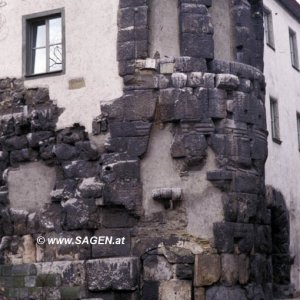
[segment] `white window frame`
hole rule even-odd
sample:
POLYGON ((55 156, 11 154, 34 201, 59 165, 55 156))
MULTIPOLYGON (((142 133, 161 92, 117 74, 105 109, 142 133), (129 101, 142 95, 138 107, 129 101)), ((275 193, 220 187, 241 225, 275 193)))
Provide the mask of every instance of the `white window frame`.
POLYGON ((280 136, 279 116, 278 100, 272 97, 270 97, 270 106, 271 124, 272 138, 274 142, 281 143, 280 136))
POLYGON ((36 13, 28 15, 22 17, 23 25, 23 75, 27 78, 41 76, 47 76, 65 74, 66 57, 65 52, 65 15, 64 8, 57 9, 36 13), (32 37, 33 23, 39 20, 45 20, 46 24, 47 35, 46 40, 46 72, 40 73, 34 73, 32 69, 33 68, 32 53, 32 37), (50 45, 48 40, 49 36, 49 20, 56 16, 60 16, 62 23, 62 40, 60 44, 62 45, 62 70, 49 71, 49 67, 48 59, 49 55, 49 49, 50 45))
POLYGON ((269 9, 265 7, 264 8, 264 15, 263 13, 264 19, 264 27, 266 44, 272 48, 274 51, 275 49, 274 32, 273 28, 273 24, 272 11, 269 9))
POLYGON ((300 152, 300 114, 298 111, 296 115, 297 119, 296 118, 297 122, 297 129, 298 145, 298 149, 300 152))
POLYGON ((296 32, 290 28, 289 29, 289 40, 290 48, 291 62, 292 66, 298 70, 299 70, 299 59, 298 54, 297 37, 296 32))

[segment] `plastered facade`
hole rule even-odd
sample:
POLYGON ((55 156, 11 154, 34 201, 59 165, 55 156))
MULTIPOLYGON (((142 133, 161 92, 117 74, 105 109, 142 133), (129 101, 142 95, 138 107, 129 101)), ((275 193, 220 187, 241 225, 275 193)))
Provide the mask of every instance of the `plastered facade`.
MULTIPOLYGON (((151 55, 149 30, 151 19, 148 0, 121 0, 116 7, 117 25, 108 34, 118 33, 112 49, 117 49, 116 61, 111 64, 119 68, 114 76, 123 78, 123 91, 114 100, 104 99, 99 110, 92 106, 93 115, 87 114, 89 125, 77 118, 76 124, 62 123, 66 111, 47 89, 24 86, 22 80, 6 79, 1 80, 1 92, 8 97, 1 110, 2 148, 2 171, 38 161, 56 169, 55 187, 50 193, 51 201, 41 210, 33 211, 12 209, 9 199, 9 189, 6 176, 1 183, 1 280, 4 284, 4 295, 12 299, 29 296, 35 299, 144 299, 204 299, 208 300, 229 299, 272 299, 272 206, 280 214, 282 210, 280 194, 266 194, 264 178, 264 165, 267 155, 267 136, 264 101, 265 97, 265 83, 263 73, 263 46, 262 1, 234 1, 227 12, 233 30, 232 61, 215 59, 217 42, 214 38, 214 26, 210 15, 214 0, 180 0, 177 4, 178 13, 179 53, 177 57, 151 55), (126 238, 124 245, 38 245, 36 240, 39 235, 58 238, 87 237, 108 235, 126 238)), ((95 5, 87 4, 94 13, 99 7, 95 5)), ((104 12, 112 2, 100 7, 104 12)), ((117 88, 112 84, 108 87, 115 92, 117 88)), ((168 26, 177 22, 169 21, 168 26)), ((65 9, 68 17, 67 2, 65 9)), ((97 76, 96 83, 101 82, 97 76)))
POLYGON ((117 47, 117 19, 118 1, 91 0, 87 6, 86 1, 58 0, 49 0, 43 1, 28 0, 24 1, 2 1, 6 5, 1 6, 1 15, 4 21, 1 27, 1 41, 0 50, 3 56, 0 77, 23 77, 22 70, 22 16, 64 7, 65 11, 66 61, 65 74, 56 76, 25 80, 25 86, 30 87, 51 87, 50 96, 64 111, 57 124, 57 128, 64 128, 78 122, 84 126, 88 132, 92 131, 92 121, 98 114, 101 101, 114 99, 122 94, 122 82, 118 74, 118 67, 116 59, 117 47), (85 81, 85 86, 79 89, 69 89, 69 80, 81 78, 85 81), (14 51, 6 51, 11 48, 14 51))
POLYGON ((288 11, 275 1, 265 0, 264 4, 272 13, 274 36, 275 46, 275 50, 266 45, 264 57, 266 82, 267 82, 266 93, 267 126, 270 132, 268 140, 269 146, 269 155, 266 164, 266 183, 273 186, 281 191, 286 201, 290 214, 290 231, 291 243, 290 245, 291 255, 296 257, 292 266, 292 281, 295 285, 296 289, 299 290, 300 279, 299 274, 299 240, 300 236, 299 229, 299 195, 300 191, 297 176, 295 176, 300 165, 299 147, 297 133, 298 134, 296 113, 300 111, 299 101, 300 97, 299 81, 299 73, 296 69, 292 67, 290 54, 289 35, 289 28, 293 29, 297 34, 298 52, 300 48, 299 40, 300 32, 300 24, 288 11), (279 107, 279 120, 281 145, 272 140, 271 128, 270 105, 270 97, 277 99, 279 107))

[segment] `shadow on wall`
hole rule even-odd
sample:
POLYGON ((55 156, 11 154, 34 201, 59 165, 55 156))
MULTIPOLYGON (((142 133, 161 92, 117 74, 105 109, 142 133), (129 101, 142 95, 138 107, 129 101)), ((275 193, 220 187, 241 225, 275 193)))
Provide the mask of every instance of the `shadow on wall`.
POLYGON ((272 249, 272 256, 273 278, 273 291, 274 297, 292 297, 294 292, 293 287, 291 284, 291 266, 293 263, 293 259, 290 255, 289 249, 290 245, 290 233, 289 212, 284 198, 282 194, 271 186, 268 186, 266 190, 267 192, 267 197, 271 211, 272 249))

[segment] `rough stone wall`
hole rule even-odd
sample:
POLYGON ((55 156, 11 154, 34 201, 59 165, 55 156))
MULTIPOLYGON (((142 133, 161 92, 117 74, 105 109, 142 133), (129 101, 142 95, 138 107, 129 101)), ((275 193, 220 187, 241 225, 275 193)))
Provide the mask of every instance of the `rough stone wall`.
MULTIPOLYGON (((0 82, 3 107, 1 111, 1 169, 4 175, 1 184, 1 253, 0 282, 7 299, 112 299, 209 300, 228 299, 272 299, 272 269, 271 258, 272 248, 271 211, 266 200, 264 180, 264 167, 267 151, 264 99, 265 84, 263 74, 253 66, 263 68, 260 59, 263 55, 261 45, 254 46, 248 38, 236 36, 239 46, 236 54, 237 62, 214 60, 213 28, 208 11, 212 0, 179 0, 179 20, 181 56, 173 58, 149 58, 148 0, 120 0, 118 20, 118 50, 119 72, 124 81, 124 95, 118 99, 102 105, 101 114, 93 123, 94 136, 105 135, 108 139, 103 150, 94 148, 83 127, 78 124, 60 131, 54 130, 59 112, 44 89, 26 90, 20 81, 5 79, 0 82), (174 163, 179 166, 177 175, 188 182, 192 172, 200 172, 207 161, 208 151, 214 151, 216 168, 206 172, 207 180, 217 187, 222 195, 224 221, 212 224, 214 240, 202 239, 189 233, 183 186, 167 186, 151 190, 152 198, 164 208, 156 213, 145 216, 140 164, 147 152, 151 131, 154 126, 171 129, 172 134, 169 155, 174 163), (45 206, 43 210, 31 213, 10 208, 5 169, 31 161, 41 161, 55 168, 57 173, 55 188, 51 193, 52 203, 45 206), (36 238, 41 235, 46 237, 105 236, 125 237, 125 245, 36 245, 36 238), (257 55, 254 59, 245 44, 258 48, 252 49, 257 55)), ((253 39, 261 40, 262 36, 255 37, 254 24, 262 30, 262 1, 232 1, 233 9, 250 17, 241 26, 246 28, 253 39)))

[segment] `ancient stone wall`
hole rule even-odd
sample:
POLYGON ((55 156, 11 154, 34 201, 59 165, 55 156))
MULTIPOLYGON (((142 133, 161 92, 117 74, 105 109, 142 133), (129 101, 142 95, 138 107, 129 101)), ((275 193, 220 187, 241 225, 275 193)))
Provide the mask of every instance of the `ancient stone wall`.
MULTIPOLYGON (((45 89, 25 89, 19 80, 1 79, 1 169, 3 173, 1 184, 1 255, 0 278, 4 294, 10 299, 122 299, 165 300, 272 299, 272 246, 271 211, 266 199, 264 179, 264 164, 267 156, 266 127, 264 101, 265 83, 262 71, 263 30, 261 1, 232 1, 231 12, 235 26, 235 62, 214 60, 214 31, 208 9, 213 4, 211 0, 179 0, 180 57, 149 57, 149 16, 147 0, 120 0, 118 20, 118 50, 119 72, 124 81, 124 94, 120 98, 102 105, 100 116, 93 121, 94 138, 107 136, 105 147, 95 148, 80 123, 60 131, 54 129, 60 111, 50 99, 45 89), (56 169, 56 183, 51 195, 51 202, 35 212, 15 209, 10 206, 7 185, 7 169, 38 160, 56 169), (153 130, 170 130, 172 137, 167 154, 174 165, 179 179, 177 186, 169 185, 151 189, 152 201, 159 204, 161 209, 155 213, 145 214, 141 163, 146 156, 151 134, 153 130), (201 180, 197 181, 197 175, 206 170, 207 182, 218 189, 223 207, 222 218, 211 225, 213 233, 212 239, 191 234, 188 229, 189 217, 185 201, 190 191, 182 182, 189 182, 193 176, 195 184, 201 190, 201 180), (112 236, 126 239, 124 244, 104 245, 37 245, 38 236, 67 238, 71 237, 112 236), (214 169, 205 169, 209 157, 214 157, 214 169)), ((208 204, 198 216, 199 220, 216 206, 208 201, 219 201, 208 195, 206 199, 208 204)), ((195 193, 195 201, 201 202, 203 195, 195 193)))

